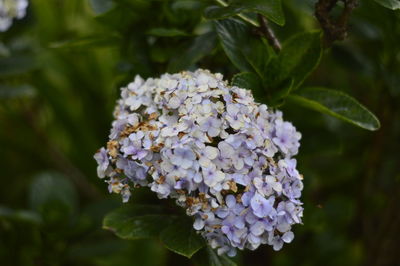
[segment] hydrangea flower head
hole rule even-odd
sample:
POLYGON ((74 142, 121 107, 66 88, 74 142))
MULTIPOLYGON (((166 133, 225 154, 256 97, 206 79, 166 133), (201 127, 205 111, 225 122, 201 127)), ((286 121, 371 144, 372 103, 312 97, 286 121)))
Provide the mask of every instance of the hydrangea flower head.
POLYGON ((0 32, 3 32, 7 30, 11 27, 13 19, 21 19, 25 16, 26 12, 26 8, 28 7, 28 1, 26 0, 0 0, 0 32))
POLYGON ((124 202, 128 201, 134 187, 148 187, 161 198, 173 198, 179 206, 185 208, 188 215, 194 217, 194 229, 198 231, 219 254, 235 255, 237 249, 255 249, 262 244, 270 244, 275 251, 281 249, 282 245, 293 240, 292 225, 301 223, 302 212, 301 191, 303 187, 302 178, 296 168, 296 160, 292 157, 297 154, 301 135, 290 122, 284 121, 281 112, 268 109, 266 105, 256 103, 250 91, 229 85, 220 74, 213 74, 206 70, 200 69, 194 72, 183 72, 176 74, 164 74, 160 78, 144 80, 138 76, 126 87, 121 89, 121 98, 117 101, 109 142, 95 155, 98 165, 98 176, 105 179, 109 186, 110 192, 121 193, 124 202))

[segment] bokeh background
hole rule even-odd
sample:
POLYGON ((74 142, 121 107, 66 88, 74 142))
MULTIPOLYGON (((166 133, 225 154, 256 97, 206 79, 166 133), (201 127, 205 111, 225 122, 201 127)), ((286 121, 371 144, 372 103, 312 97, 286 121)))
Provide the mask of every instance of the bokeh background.
MULTIPOLYGON (((200 265, 199 259, 188 260, 167 250, 156 240, 123 241, 101 227, 104 215, 122 204, 120 197, 107 193, 107 185, 96 176, 96 164, 92 155, 106 142, 112 118, 112 110, 120 88, 139 74, 144 77, 157 76, 161 73, 200 67, 223 73, 227 79, 237 72, 223 52, 212 29, 212 22, 202 18, 202 9, 212 1, 173 0, 168 1, 130 0, 103 1, 73 0, 31 0, 27 15, 22 21, 16 21, 10 30, 0 35, 0 265, 200 265)), ((295 240, 277 253, 268 246, 261 246, 256 252, 241 252, 234 260, 241 265, 399 265, 400 210, 400 12, 385 9, 372 0, 362 0, 350 19, 349 37, 325 51, 320 65, 305 84, 342 90, 356 98, 376 114, 382 125, 377 132, 369 132, 329 117, 287 103, 281 107, 287 120, 291 120, 303 135, 298 164, 304 178, 304 224, 295 227, 295 240)), ((276 34, 283 40, 298 32, 319 28, 313 13, 314 0, 284 0, 284 7, 287 24, 283 27, 274 27, 276 34)), ((136 190, 132 202, 159 202, 147 191, 136 190)))

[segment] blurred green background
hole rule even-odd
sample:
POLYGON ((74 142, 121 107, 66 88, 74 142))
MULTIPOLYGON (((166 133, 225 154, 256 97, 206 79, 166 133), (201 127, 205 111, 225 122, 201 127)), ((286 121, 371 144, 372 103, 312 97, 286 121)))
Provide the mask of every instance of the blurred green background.
MULTIPOLYGON (((15 23, 8 32, 0 33, 0 163, 1 167, 0 206, 0 265, 198 265, 199 254, 191 261, 170 252, 155 240, 123 241, 101 227, 104 214, 123 204, 118 196, 108 194, 106 184, 96 176, 96 164, 92 155, 106 142, 112 118, 112 111, 121 86, 133 79, 137 73, 145 77, 186 69, 204 68, 223 73, 228 80, 237 72, 217 42, 211 22, 202 18, 203 9, 214 1, 191 1, 187 0, 165 1, 135 0, 97 1, 75 0, 31 0, 26 18, 15 23)), ((356 98, 376 114, 382 125, 379 131, 368 132, 327 116, 285 103, 281 108, 287 120, 291 121, 303 135, 300 153, 297 157, 299 168, 304 177, 304 225, 295 226, 295 240, 277 253, 268 246, 262 246, 255 252, 240 252, 235 261, 241 265, 399 265, 398 251, 400 232, 400 101, 400 12, 385 9, 372 0, 362 0, 350 19, 349 37, 325 51, 321 64, 305 84, 342 90, 356 98)), ((313 13, 314 0, 288 0, 283 2, 287 25, 273 28, 282 41, 298 32, 319 28, 313 13)), ((132 202, 158 202, 151 193, 136 189, 132 202)))

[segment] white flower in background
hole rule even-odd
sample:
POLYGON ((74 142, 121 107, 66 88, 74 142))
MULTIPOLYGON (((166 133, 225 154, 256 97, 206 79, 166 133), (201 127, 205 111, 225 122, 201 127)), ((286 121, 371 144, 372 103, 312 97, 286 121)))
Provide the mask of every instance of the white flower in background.
POLYGON ((301 135, 291 123, 283 120, 281 112, 268 109, 266 105, 255 102, 250 91, 229 85, 222 78, 222 74, 213 74, 206 70, 200 70, 193 72, 183 72, 176 74, 164 74, 160 78, 143 80, 139 76, 125 88, 121 89, 121 99, 117 102, 109 143, 94 156, 98 163, 97 174, 108 182, 110 192, 119 193, 123 196, 123 201, 127 201, 134 187, 144 186, 149 188, 161 198, 173 198, 179 206, 185 208, 188 215, 194 216, 194 229, 200 232, 218 253, 234 256, 237 248, 255 250, 260 244, 270 244, 275 251, 293 240, 292 225, 300 223, 303 209, 300 198, 303 187, 302 178, 296 168, 297 161, 292 158, 298 151, 301 135))
POLYGON ((28 0, 0 0, 0 32, 2 32, 7 31, 11 26, 14 18, 15 19, 22 19, 26 14, 26 10, 28 6, 28 0))

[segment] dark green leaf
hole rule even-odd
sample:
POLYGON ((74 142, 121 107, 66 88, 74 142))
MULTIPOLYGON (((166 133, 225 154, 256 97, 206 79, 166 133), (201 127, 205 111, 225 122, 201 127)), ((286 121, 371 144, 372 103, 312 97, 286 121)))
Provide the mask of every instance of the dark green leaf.
POLYGON ((38 64, 36 60, 33 56, 23 55, 16 55, 14 56, 0 58, 0 77, 3 76, 19 75, 33 70, 37 68, 38 64))
POLYGON ((107 36, 91 36, 85 37, 69 40, 51 43, 49 48, 59 48, 63 49, 70 48, 72 49, 77 48, 88 48, 95 47, 110 46, 118 44, 118 42, 122 39, 117 35, 111 35, 107 36))
POLYGON ((173 28, 153 28, 146 32, 149 35, 164 37, 169 37, 184 36, 188 36, 189 34, 179 29, 173 28))
POLYGON ((225 52, 234 65, 242 72, 254 72, 262 76, 269 59, 269 53, 266 46, 258 37, 251 34, 251 29, 247 25, 240 21, 235 19, 227 19, 225 20, 217 21, 215 23, 217 32, 222 45, 225 52))
POLYGON ((9 56, 11 52, 10 51, 9 47, 8 47, 1 42, 0 43, 0 57, 5 57, 9 56))
POLYGON ((113 231, 118 237, 125 239, 130 239, 157 238, 163 229, 168 226, 172 218, 171 216, 164 214, 162 209, 156 206, 140 205, 124 206, 106 215, 103 221, 103 228, 113 231))
POLYGON ((3 99, 9 99, 25 97, 31 97, 35 95, 35 90, 32 86, 27 84, 26 84, 14 86, 8 85, 0 85, 0 100, 3 99))
POLYGON ((168 72, 172 73, 188 69, 202 58, 210 53, 215 46, 216 37, 214 32, 210 32, 199 36, 195 38, 191 46, 178 56, 178 55, 173 58, 169 64, 168 68, 168 72))
POLYGON ((205 242, 203 238, 193 229, 193 224, 191 220, 187 217, 179 217, 172 222, 161 234, 160 238, 167 248, 181 255, 185 256, 189 258, 204 246, 205 246, 205 242))
POLYGON ((232 85, 235 86, 251 90, 256 90, 260 89, 260 81, 258 76, 253 73, 249 72, 241 72, 243 73, 236 74, 232 79, 232 85))
POLYGON ((355 99, 344 93, 339 91, 315 87, 317 88, 307 88, 300 90, 298 93, 289 95, 289 99, 303 106, 338 118, 355 125, 368 130, 376 130, 380 127, 380 123, 376 116, 370 112, 367 108, 362 105, 355 99))
POLYGON ((293 89, 298 88, 308 76, 318 65, 322 55, 321 38, 320 32, 308 32, 295 35, 286 42, 284 44, 279 56, 270 61, 267 69, 266 76, 270 86, 279 87, 279 84, 288 79, 293 78, 293 89))
POLYGON ((218 256, 212 248, 208 247, 207 246, 207 251, 209 258, 209 265, 214 266, 235 266, 238 265, 226 256, 227 255, 218 256))
POLYGON ((89 2, 93 10, 96 14, 101 14, 106 12, 110 10, 113 6, 114 5, 112 0, 89 0, 89 2))
POLYGON ((258 100, 262 102, 266 100, 266 92, 263 87, 262 85, 262 81, 259 76, 253 73, 249 72, 241 72, 243 73, 236 74, 232 79, 232 85, 235 86, 242 88, 251 90, 253 93, 254 97, 258 100))
POLYGON ((48 172, 37 175, 34 179, 30 189, 30 204, 33 209, 41 210, 44 207, 49 204, 57 203, 67 207, 69 211, 73 211, 77 206, 77 194, 75 189, 73 185, 66 177, 61 174, 52 172, 48 172))
POLYGON ((113 29, 121 32, 125 32, 127 28, 128 28, 139 18, 138 14, 133 12, 131 8, 127 8, 124 6, 116 5, 106 12, 96 16, 96 20, 102 23, 106 26, 113 29))
POLYGON ((397 10, 400 9, 400 0, 376 0, 374 1, 385 7, 393 10, 397 10))
POLYGON ((279 90, 278 90, 272 94, 271 99, 269 103, 272 106, 277 107, 283 104, 286 97, 292 92, 293 88, 294 81, 293 78, 288 78, 288 79, 283 81, 280 85, 279 90))
POLYGON ((229 5, 225 7, 221 7, 213 6, 206 9, 205 13, 205 17, 211 19, 218 19, 230 17, 238 14, 244 12, 252 12, 259 13, 263 15, 268 19, 276 23, 281 26, 285 24, 285 20, 284 15, 282 9, 281 0, 233 0, 229 5))
POLYGON ((41 216, 36 212, 28 210, 15 210, 3 207, 0 207, 0 218, 6 218, 14 220, 22 221, 31 223, 35 224, 39 224, 41 221, 41 216))

